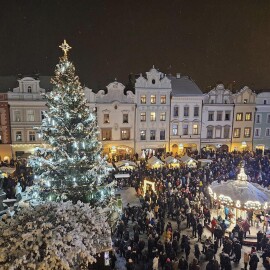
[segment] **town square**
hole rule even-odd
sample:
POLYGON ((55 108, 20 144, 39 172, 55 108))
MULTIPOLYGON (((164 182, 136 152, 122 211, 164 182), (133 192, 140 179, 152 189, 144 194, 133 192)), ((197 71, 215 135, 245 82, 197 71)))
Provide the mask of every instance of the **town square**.
POLYGON ((0 65, 0 270, 75 270, 84 269, 149 270, 191 270, 270 269, 270 131, 269 50, 263 57, 260 53, 270 48, 267 26, 260 27, 262 21, 269 21, 270 6, 266 1, 261 3, 231 4, 220 1, 202 3, 178 1, 170 1, 162 8, 165 3, 158 1, 112 3, 108 1, 36 1, 29 0, 26 4, 13 1, 5 6, 14 12, 19 20, 13 24, 5 20, 1 33, 5 37, 0 47, 4 53, 0 65), (168 40, 175 20, 184 24, 182 35, 176 33, 174 42, 166 42, 158 30, 154 39, 146 25, 170 25, 165 33, 168 40), (221 29, 227 29, 222 35, 232 38, 243 38, 228 49, 225 41, 222 47, 219 39, 206 39, 212 35, 219 37, 221 29), (241 56, 237 65, 228 67, 228 50, 241 56), (217 13, 221 8, 228 16, 223 22, 209 15, 213 9, 217 13), (121 36, 129 45, 118 44, 117 34, 113 33, 123 32, 121 36), (251 32, 256 33, 248 48, 245 39, 251 32), (82 38, 87 33, 97 33, 96 45, 93 38, 82 38), (25 25, 32 31, 33 40, 29 43, 25 25), (52 34, 44 38, 41 28, 50 30, 52 34), (90 51, 93 57, 93 64, 85 63, 90 51), (163 50, 170 63, 165 63, 160 54, 163 50), (236 20, 231 14, 240 10, 242 14, 236 20), (189 20, 191 15, 201 21, 201 25, 189 20), (204 56, 192 58, 204 47, 204 56), (144 18, 129 16, 136 14, 150 14, 144 18), (100 15, 111 16, 110 20, 100 20, 100 15), (131 25, 143 31, 137 35, 131 25), (10 31, 16 34, 6 43, 10 31), (181 50, 172 50, 175 42, 181 50), (104 64, 102 77, 99 61, 104 64), (121 9, 123 20, 116 16, 121 9), (194 42, 199 36, 200 46, 194 42), (145 44, 138 42, 144 36, 145 44), (116 57, 117 61, 110 63, 112 57, 116 57), (199 64, 202 71, 196 72, 199 64), (138 52, 145 49, 148 54, 138 52), (150 43, 155 39, 155 47, 150 43), (184 60, 188 55, 190 62, 184 60), (237 29, 237 36, 232 34, 237 29), (200 57, 207 57, 201 62, 200 57))

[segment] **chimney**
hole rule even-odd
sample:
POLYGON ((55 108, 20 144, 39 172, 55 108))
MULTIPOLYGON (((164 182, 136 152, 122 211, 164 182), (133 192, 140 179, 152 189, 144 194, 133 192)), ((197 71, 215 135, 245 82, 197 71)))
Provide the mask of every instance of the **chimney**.
POLYGON ((181 78, 181 74, 180 73, 176 73, 176 78, 179 79, 181 78))

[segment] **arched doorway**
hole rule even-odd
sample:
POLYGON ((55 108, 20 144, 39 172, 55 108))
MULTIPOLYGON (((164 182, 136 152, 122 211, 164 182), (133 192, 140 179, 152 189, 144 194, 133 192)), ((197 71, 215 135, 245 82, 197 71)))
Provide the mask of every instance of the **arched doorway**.
POLYGON ((178 145, 177 144, 173 144, 172 147, 172 151, 173 155, 177 155, 178 153, 178 145))

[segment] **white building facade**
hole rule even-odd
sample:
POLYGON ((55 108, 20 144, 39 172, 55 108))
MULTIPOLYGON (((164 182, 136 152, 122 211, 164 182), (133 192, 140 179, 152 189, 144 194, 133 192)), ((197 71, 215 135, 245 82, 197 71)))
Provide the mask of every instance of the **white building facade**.
POLYGON ((124 94, 125 86, 121 83, 116 81, 111 83, 107 86, 107 91, 103 90, 98 91, 98 93, 93 95, 93 91, 85 94, 90 97, 89 102, 92 107, 94 102, 98 127, 100 131, 99 140, 102 141, 104 154, 106 154, 111 158, 126 159, 131 157, 134 155, 135 141, 135 111, 134 94, 130 91, 124 94))
POLYGON ((230 151, 231 147, 231 141, 233 121, 234 103, 232 94, 230 90, 224 88, 224 84, 220 84, 213 88, 209 93, 205 94, 203 101, 202 119, 201 123, 202 127, 201 136, 201 148, 216 150, 219 148, 230 151))
POLYGON ((200 150, 201 123, 202 111, 202 107, 203 93, 195 83, 189 77, 178 74, 177 73, 176 77, 170 77, 172 86, 171 105, 170 133, 170 151, 173 155, 187 153, 190 151, 200 150))
POLYGON ((151 153, 163 153, 169 151, 170 107, 171 81, 162 73, 153 67, 149 72, 146 72, 146 77, 140 75, 140 77, 136 79, 135 88, 135 102, 137 106, 135 121, 136 128, 135 143, 135 150, 139 157, 144 150, 146 154, 151 153))

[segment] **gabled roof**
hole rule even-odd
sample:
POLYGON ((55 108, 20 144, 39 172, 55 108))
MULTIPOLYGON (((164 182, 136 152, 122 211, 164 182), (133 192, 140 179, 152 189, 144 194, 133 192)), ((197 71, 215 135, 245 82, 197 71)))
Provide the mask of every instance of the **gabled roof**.
POLYGON ((202 91, 200 89, 197 85, 190 77, 186 76, 182 76, 179 78, 173 76, 169 76, 167 77, 171 80, 172 90, 172 96, 180 96, 199 95, 203 95, 202 91))

